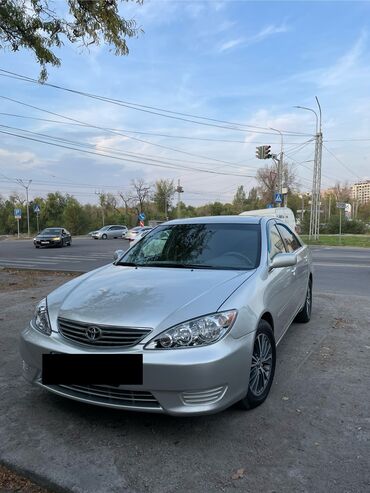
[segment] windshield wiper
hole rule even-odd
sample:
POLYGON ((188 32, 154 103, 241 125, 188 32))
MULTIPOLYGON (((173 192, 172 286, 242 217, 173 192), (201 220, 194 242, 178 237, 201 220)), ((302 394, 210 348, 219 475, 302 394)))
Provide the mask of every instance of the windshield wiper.
POLYGON ((209 265, 201 264, 189 264, 181 263, 161 262, 150 262, 143 264, 138 265, 144 267, 155 267, 176 268, 197 269, 217 269, 217 267, 209 265))
POLYGON ((132 262, 118 261, 120 262, 116 262, 115 265, 124 266, 130 266, 135 267, 139 266, 139 265, 133 262, 132 262))

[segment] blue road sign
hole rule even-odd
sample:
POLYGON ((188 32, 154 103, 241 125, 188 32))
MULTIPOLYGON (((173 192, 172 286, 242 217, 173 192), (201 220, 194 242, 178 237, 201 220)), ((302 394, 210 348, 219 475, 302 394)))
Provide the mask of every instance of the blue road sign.
POLYGON ((21 209, 17 208, 15 208, 14 211, 14 217, 17 219, 21 219, 22 212, 21 209))
POLYGON ((273 203, 272 205, 271 203, 267 205, 267 208, 273 208, 273 203))
POLYGON ((145 219, 145 215, 142 211, 142 213, 140 213, 138 217, 140 221, 144 221, 145 219))
POLYGON ((282 194, 280 193, 275 193, 275 203, 282 203, 283 201, 282 194))
POLYGON ((35 204, 34 207, 34 211, 36 214, 40 213, 40 206, 37 204, 35 204))

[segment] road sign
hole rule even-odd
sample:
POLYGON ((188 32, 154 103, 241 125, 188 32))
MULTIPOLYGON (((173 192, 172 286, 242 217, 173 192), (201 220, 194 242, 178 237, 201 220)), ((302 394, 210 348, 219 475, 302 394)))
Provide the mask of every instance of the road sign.
POLYGON ((346 207, 346 203, 344 202, 337 202, 336 204, 336 208, 341 209, 345 209, 346 207))
POLYGON ((140 221, 144 221, 145 219, 145 214, 142 212, 141 212, 138 217, 140 221))
POLYGON ((267 208, 273 208, 273 203, 272 205, 271 203, 267 205, 267 208))
POLYGON ((282 194, 280 193, 275 193, 275 197, 274 199, 275 203, 282 203, 283 201, 282 194))
POLYGON ((37 204, 35 204, 34 207, 34 211, 36 214, 40 213, 40 206, 37 204))
POLYGON ((14 211, 14 215, 15 219, 21 219, 22 212, 21 209, 17 208, 15 208, 14 211))

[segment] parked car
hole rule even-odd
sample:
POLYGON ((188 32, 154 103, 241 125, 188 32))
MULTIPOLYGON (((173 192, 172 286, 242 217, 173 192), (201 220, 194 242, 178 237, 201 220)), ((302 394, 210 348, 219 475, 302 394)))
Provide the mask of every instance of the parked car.
POLYGON ((137 237, 152 230, 154 228, 147 226, 140 226, 130 229, 129 231, 122 235, 122 239, 123 238, 130 241, 130 242, 136 240, 137 237))
POLYGON ((121 225, 107 225, 96 231, 92 232, 91 236, 95 239, 104 239, 121 238, 124 233, 125 235, 128 230, 127 226, 121 225))
POLYGON ((47 228, 42 231, 35 237, 33 241, 35 248, 45 247, 50 246, 57 246, 61 247, 66 246, 71 246, 72 242, 72 237, 70 233, 64 228, 58 227, 50 227, 52 228, 47 228))
POLYGON ((311 317, 313 276, 310 251, 288 225, 274 218, 263 217, 219 216, 171 221, 157 227, 126 252, 116 251, 114 263, 82 275, 59 287, 38 303, 33 320, 22 332, 20 345, 25 379, 51 392, 79 401, 115 408, 182 415, 204 414, 217 412, 237 402, 244 410, 256 407, 266 399, 273 381, 276 361, 276 347, 293 321, 308 322, 311 317))

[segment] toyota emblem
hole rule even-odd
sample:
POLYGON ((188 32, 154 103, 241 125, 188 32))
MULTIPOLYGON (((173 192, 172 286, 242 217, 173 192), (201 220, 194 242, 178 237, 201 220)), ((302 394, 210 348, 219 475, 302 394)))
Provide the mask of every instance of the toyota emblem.
POLYGON ((100 328, 96 326, 89 326, 85 331, 85 333, 90 342, 94 342, 100 338, 102 334, 102 332, 100 328))

